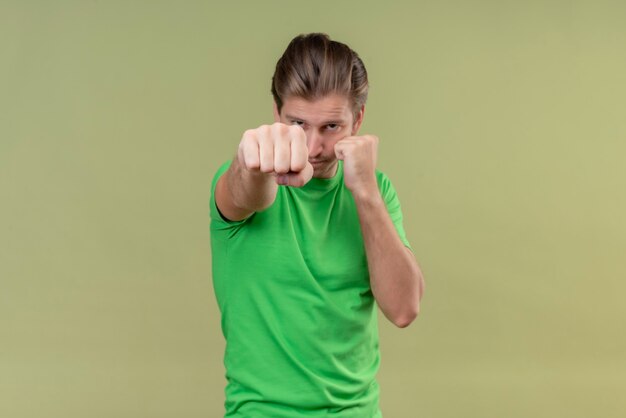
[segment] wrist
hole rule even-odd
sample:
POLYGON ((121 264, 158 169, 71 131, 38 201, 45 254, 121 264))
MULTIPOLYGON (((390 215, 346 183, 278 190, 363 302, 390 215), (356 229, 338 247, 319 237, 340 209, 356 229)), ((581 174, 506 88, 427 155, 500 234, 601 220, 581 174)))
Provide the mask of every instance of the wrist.
POLYGON ((356 187, 351 191, 355 201, 360 202, 364 202, 375 203, 382 200, 379 189, 378 188, 377 183, 369 183, 371 184, 364 185, 360 187, 356 187))

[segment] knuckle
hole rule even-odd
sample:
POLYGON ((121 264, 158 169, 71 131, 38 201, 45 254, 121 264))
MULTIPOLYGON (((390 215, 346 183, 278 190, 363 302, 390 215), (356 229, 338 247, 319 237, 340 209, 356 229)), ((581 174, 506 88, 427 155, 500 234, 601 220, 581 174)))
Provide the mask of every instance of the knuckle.
POLYGON ((271 128, 276 131, 281 133, 287 130, 287 125, 284 124, 280 122, 276 122, 271 125, 271 128))
POLYGON ((248 129, 243 133, 241 142, 248 142, 255 139, 257 135, 257 133, 255 129, 248 129))
POLYGON ((288 125, 288 129, 292 132, 297 136, 302 136, 300 135, 304 134, 304 130, 301 126, 296 124, 291 124, 293 125, 288 125))
POLYGON ((246 158, 244 156, 244 165, 246 169, 251 170, 258 170, 260 166, 260 163, 258 159, 254 159, 246 158))
POLYGON ((254 150, 254 145, 253 141, 249 140, 242 140, 239 145, 238 148, 238 152, 241 152, 244 156, 247 155, 254 150))
POLYGON ((295 159, 291 165, 293 170, 296 171, 301 171, 305 169, 306 167, 307 158, 305 155, 304 158, 299 158, 295 159))
POLYGON ((257 171, 260 167, 260 165, 258 161, 254 162, 246 162, 246 168, 249 170, 257 171))
POLYGON ((266 124, 260 125, 258 129, 257 127, 257 131, 259 134, 263 134, 265 135, 269 132, 271 131, 271 126, 266 124))
POLYGON ((273 143, 273 139, 271 135, 260 135, 258 138, 258 142, 260 146, 267 146, 273 143))

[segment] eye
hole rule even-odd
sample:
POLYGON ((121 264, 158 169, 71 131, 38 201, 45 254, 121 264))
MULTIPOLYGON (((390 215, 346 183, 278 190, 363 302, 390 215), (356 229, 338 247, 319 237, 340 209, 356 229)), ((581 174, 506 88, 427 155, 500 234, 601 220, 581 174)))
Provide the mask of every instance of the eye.
POLYGON ((298 124, 299 126, 303 126, 299 124, 303 124, 303 121, 296 120, 292 120, 292 123, 298 124))
POLYGON ((339 127, 339 125, 334 123, 330 124, 328 124, 327 127, 331 130, 337 130, 339 127))

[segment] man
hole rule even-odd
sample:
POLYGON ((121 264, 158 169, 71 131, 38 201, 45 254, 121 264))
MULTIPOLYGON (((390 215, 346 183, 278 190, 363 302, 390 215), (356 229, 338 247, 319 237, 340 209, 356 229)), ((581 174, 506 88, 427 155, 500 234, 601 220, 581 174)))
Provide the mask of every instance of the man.
POLYGON ((423 277, 404 232, 400 204, 390 180, 376 168, 378 138, 373 135, 356 136, 363 120, 368 88, 367 72, 359 56, 345 44, 330 40, 326 34, 316 33, 294 37, 277 63, 271 89, 274 99, 274 123, 245 131, 235 156, 218 169, 212 181, 210 205, 213 284, 222 317, 222 331, 226 341, 226 417, 283 418, 313 417, 380 418, 379 391, 376 375, 380 360, 376 303, 390 321, 400 328, 408 326, 417 315, 424 287, 423 277))

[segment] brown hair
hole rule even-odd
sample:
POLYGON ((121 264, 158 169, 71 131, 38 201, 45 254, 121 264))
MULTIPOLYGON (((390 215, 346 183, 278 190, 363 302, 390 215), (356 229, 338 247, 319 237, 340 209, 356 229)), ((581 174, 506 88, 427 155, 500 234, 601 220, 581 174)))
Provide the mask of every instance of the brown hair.
POLYGON ((313 100, 323 97, 328 94, 336 93, 344 95, 350 99, 355 120, 362 105, 366 103, 368 92, 368 81, 366 69, 358 54, 345 44, 331 40, 326 33, 310 33, 297 35, 289 44, 277 64, 272 80, 271 91, 279 113, 283 105, 283 100, 292 96, 313 100))

